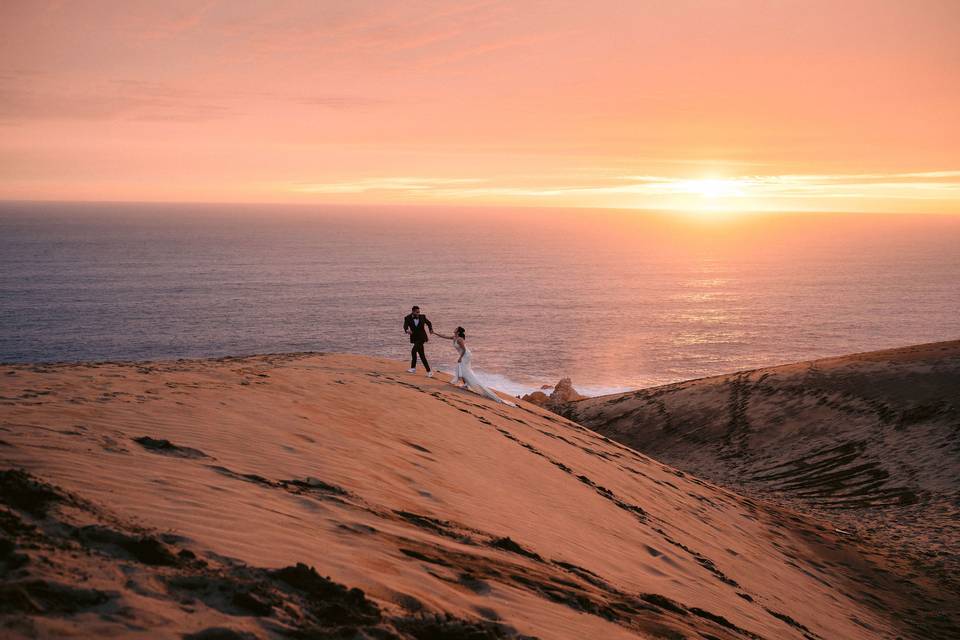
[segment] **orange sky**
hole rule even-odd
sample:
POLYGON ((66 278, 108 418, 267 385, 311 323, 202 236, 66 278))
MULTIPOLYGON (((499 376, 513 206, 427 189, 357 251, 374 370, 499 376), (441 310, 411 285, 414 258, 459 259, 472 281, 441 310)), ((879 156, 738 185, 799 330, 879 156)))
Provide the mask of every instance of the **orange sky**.
POLYGON ((494 204, 737 210, 849 210, 960 213, 960 3, 956 0, 715 0, 398 2, 96 1, 3 0, 0 4, 0 199, 21 199, 494 204))

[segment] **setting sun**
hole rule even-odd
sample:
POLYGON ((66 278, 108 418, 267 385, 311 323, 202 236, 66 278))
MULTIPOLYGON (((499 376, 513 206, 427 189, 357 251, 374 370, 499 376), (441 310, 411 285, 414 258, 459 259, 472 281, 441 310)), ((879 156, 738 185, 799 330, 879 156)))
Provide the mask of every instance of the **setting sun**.
POLYGON ((717 200, 725 198, 740 197, 746 195, 740 184, 735 180, 713 179, 682 181, 678 182, 678 186, 683 190, 689 193, 697 194, 706 199, 713 200, 717 200))

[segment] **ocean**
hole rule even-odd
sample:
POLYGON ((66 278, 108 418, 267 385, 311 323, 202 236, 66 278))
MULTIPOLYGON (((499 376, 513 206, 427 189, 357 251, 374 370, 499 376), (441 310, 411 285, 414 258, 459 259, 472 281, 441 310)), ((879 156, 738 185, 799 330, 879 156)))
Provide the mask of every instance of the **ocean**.
MULTIPOLYGON (((248 205, 0 203, 0 362, 167 359, 303 351, 353 352, 407 361, 410 347, 401 325, 404 315, 417 303, 442 333, 464 325, 477 370, 493 386, 517 395, 569 376, 580 391, 592 395, 808 359, 960 337, 960 216, 871 215, 867 214, 696 215, 621 211, 438 207, 352 207, 248 205)), ((430 340, 427 354, 436 369, 451 370, 456 355, 448 341, 430 340)))

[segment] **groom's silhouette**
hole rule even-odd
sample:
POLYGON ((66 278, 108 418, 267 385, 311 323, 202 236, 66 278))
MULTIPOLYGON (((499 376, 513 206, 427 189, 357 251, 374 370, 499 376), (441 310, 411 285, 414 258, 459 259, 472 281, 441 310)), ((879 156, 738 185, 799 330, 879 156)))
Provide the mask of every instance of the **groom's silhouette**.
POLYGON ((429 333, 433 334, 432 324, 426 316, 420 314, 420 310, 418 306, 412 306, 412 312, 405 317, 403 326, 404 330, 410 337, 410 342, 412 343, 411 358, 411 365, 408 372, 413 373, 416 371, 416 364, 418 355, 426 370, 428 377, 432 377, 432 372, 424 352, 424 344, 429 340, 427 330, 429 327, 429 333))

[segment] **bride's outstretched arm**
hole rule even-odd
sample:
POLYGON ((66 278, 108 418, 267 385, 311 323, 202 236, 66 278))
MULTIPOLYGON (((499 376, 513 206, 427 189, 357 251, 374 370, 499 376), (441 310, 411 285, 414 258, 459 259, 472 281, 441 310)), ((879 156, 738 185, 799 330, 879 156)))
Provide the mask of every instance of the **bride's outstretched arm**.
POLYGON ((454 337, 452 336, 448 336, 443 334, 439 332, 433 332, 433 334, 442 338, 447 339, 451 339, 454 337))

